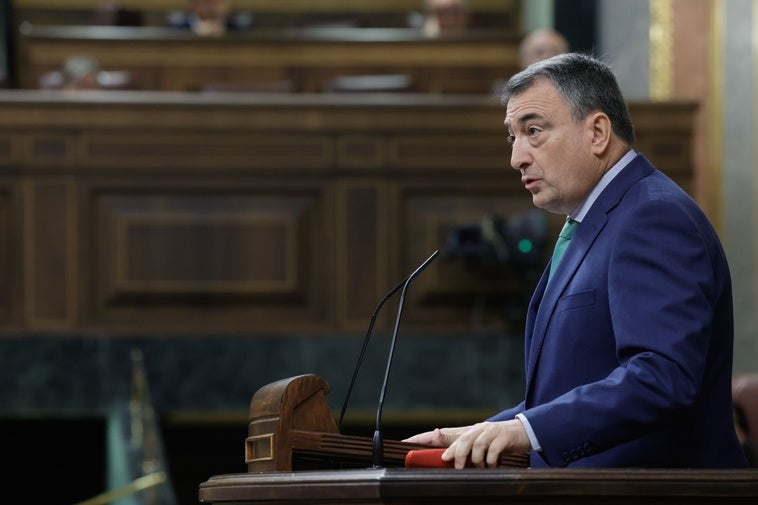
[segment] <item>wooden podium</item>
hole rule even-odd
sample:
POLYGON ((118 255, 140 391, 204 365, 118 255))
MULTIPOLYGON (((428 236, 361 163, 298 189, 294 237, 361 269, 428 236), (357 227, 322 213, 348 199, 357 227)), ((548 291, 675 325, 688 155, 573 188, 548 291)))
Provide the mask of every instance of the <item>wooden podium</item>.
POLYGON ((582 470, 562 469, 529 469, 527 456, 519 455, 502 458, 500 469, 405 469, 404 460, 408 450, 424 446, 389 440, 384 441, 384 468, 371 468, 372 441, 368 438, 341 435, 326 402, 329 385, 324 379, 315 375, 302 375, 281 380, 261 388, 251 400, 248 436, 245 442, 245 457, 249 473, 214 476, 199 485, 199 502, 222 505, 389 504, 399 505, 424 504, 446 505, 459 504, 492 505, 506 503, 513 505, 581 504, 666 505, 745 505, 758 503, 758 470, 661 470, 615 469, 582 470))
MULTIPOLYGON (((245 442, 245 461, 250 473, 302 470, 364 468, 371 466, 372 452, 372 440, 366 437, 350 436, 340 434, 326 400, 329 389, 327 381, 317 375, 302 375, 281 380, 265 386, 256 392, 250 403, 248 436, 245 442)), ((385 439, 383 459, 386 466, 391 467, 403 466, 406 454, 409 450, 425 446, 385 439)), ((501 457, 501 465, 522 468, 528 466, 528 457, 523 455, 501 457)))

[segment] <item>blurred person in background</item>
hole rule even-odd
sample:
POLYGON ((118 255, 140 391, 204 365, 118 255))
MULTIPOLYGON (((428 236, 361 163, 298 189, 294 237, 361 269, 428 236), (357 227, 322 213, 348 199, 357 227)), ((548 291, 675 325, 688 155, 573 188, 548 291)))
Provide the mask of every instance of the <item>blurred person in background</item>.
POLYGON ((101 71, 101 67, 98 61, 94 58, 87 56, 80 56, 76 55, 66 59, 61 69, 60 73, 62 80, 60 88, 64 90, 92 90, 101 88, 100 83, 98 78, 101 71))
POLYGON ((445 34, 456 33, 460 33, 466 30, 469 24, 469 10, 467 0, 425 0, 424 4, 426 16, 423 28, 424 34, 429 37, 436 37, 445 34))
POLYGON ((130 90, 138 89, 137 84, 129 71, 121 70, 104 70, 97 58, 85 55, 73 55, 65 59, 60 68, 42 74, 39 78, 38 87, 43 90, 130 90))
POLYGON ((532 31, 527 34, 519 45, 519 60, 521 68, 524 69, 533 63, 561 54, 569 52, 569 44, 566 38, 556 30, 548 28, 540 28, 532 31))
POLYGON ((188 0, 187 10, 173 11, 169 13, 167 21, 169 26, 174 28, 189 29, 201 36, 218 36, 230 31, 238 31, 250 28, 252 24, 252 17, 251 13, 233 11, 228 0, 188 0))

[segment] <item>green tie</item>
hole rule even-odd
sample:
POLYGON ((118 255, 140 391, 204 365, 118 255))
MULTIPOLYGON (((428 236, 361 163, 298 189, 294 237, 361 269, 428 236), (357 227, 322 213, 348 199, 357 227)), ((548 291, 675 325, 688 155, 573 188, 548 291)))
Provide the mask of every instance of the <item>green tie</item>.
POLYGON ((557 267, 567 247, 579 224, 579 222, 568 217, 559 235, 555 246, 550 268, 549 279, 552 278, 553 274, 557 267))

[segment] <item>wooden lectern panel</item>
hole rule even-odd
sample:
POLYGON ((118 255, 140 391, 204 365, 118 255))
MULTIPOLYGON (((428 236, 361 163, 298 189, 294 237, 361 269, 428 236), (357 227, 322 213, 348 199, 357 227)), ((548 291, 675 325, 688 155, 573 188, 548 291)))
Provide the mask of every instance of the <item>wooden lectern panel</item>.
MULTIPOLYGON (((365 468, 371 465, 373 442, 367 437, 341 435, 325 399, 330 389, 326 380, 316 375, 308 374, 288 378, 272 383, 258 390, 251 400, 248 434, 245 444, 245 461, 250 473, 323 469, 365 468)), ((383 460, 386 466, 403 466, 407 452, 412 449, 426 448, 426 446, 391 440, 384 440, 383 460)), ((528 466, 528 455, 509 455, 501 458, 501 466, 521 468, 528 466)))

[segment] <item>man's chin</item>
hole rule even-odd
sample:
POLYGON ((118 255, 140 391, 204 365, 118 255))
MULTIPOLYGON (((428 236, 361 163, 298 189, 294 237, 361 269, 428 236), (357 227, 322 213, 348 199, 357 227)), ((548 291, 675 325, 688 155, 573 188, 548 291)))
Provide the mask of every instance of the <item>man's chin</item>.
POLYGON ((541 209, 549 211, 551 201, 545 198, 543 194, 537 193, 532 193, 532 202, 535 207, 541 209))
POLYGON ((544 198, 544 195, 536 194, 532 194, 532 201, 535 207, 551 213, 560 214, 566 214, 555 201, 550 199, 544 198))

